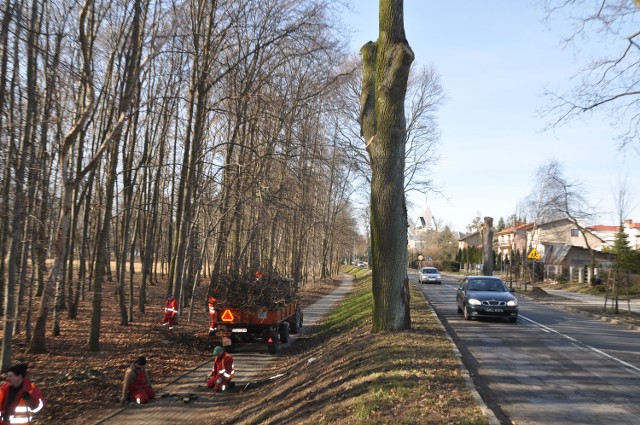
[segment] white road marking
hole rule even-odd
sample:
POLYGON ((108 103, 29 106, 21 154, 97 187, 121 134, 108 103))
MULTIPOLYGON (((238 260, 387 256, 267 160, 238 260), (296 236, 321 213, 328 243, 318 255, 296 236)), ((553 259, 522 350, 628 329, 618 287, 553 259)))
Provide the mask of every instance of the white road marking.
POLYGON ((547 326, 537 322, 525 316, 519 315, 519 319, 523 319, 537 326, 546 332, 555 334, 564 338, 568 340, 574 344, 592 351, 597 354, 605 358, 616 362, 629 369, 633 372, 640 376, 640 368, 626 362, 601 350, 584 343, 574 338, 560 332, 547 326))

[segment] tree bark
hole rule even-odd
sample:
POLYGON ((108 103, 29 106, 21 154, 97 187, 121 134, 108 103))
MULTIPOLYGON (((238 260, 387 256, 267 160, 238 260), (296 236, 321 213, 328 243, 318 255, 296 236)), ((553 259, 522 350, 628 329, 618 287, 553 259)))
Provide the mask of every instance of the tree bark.
POLYGON ((15 173, 15 201, 13 211, 12 234, 8 261, 8 277, 5 288, 4 318, 2 340, 2 361, 0 368, 4 371, 10 366, 11 354, 11 348, 16 308, 15 303, 15 289, 23 280, 21 275, 18 271, 20 264, 21 253, 23 249, 22 243, 26 217, 25 193, 24 188, 26 171, 30 154, 33 144, 37 106, 37 39, 37 29, 39 18, 38 0, 32 0, 29 30, 27 36, 27 99, 24 132, 16 156, 17 163, 15 173))
MULTIPOLYGON (((13 19, 13 6, 10 1, 6 1, 1 22, 0 29, 0 129, 4 128, 4 123, 5 111, 7 103, 7 90, 5 90, 8 79, 9 45, 9 31, 10 23, 13 19)), ((2 183, 0 205, 1 211, 8 211, 10 203, 10 195, 11 167, 7 166, 2 171, 2 183)), ((2 214, 0 217, 0 258, 7 258, 7 250, 10 216, 2 214)), ((0 314, 4 314, 4 307, 5 287, 6 283, 5 276, 5 271, 6 261, 0 261, 0 314)), ((14 144, 7 135, 6 139, 10 142, 5 144, 3 153, 7 159, 13 158, 14 144)))
POLYGON ((493 235, 494 231, 493 226, 493 217, 484 217, 483 236, 483 275, 488 276, 493 276, 493 257, 494 253, 493 246, 493 235))
POLYGON ((404 190, 404 176, 406 136, 404 105, 409 71, 414 55, 405 37, 403 18, 403 0, 380 0, 379 21, 379 37, 376 43, 368 42, 361 50, 363 61, 363 77, 361 100, 361 127, 370 159, 372 172, 371 181, 371 245, 374 306, 373 317, 373 331, 410 329, 409 291, 406 270, 407 230, 408 224, 404 190))
MULTIPOLYGON (((143 9, 143 0, 135 0, 134 5, 134 13, 132 21, 130 44, 128 48, 123 87, 118 107, 118 119, 108 136, 111 152, 110 163, 108 167, 106 191, 107 191, 103 225, 99 238, 94 285, 94 291, 93 306, 88 344, 88 350, 93 351, 100 351, 100 336, 102 293, 102 285, 104 281, 104 271, 108 264, 109 252, 109 243, 115 183, 117 178, 118 152, 124 123, 137 97, 138 82, 140 73, 140 58, 144 28, 143 9)), ((124 282, 118 282, 119 306, 121 318, 121 324, 127 325, 127 312, 124 300, 124 282)))

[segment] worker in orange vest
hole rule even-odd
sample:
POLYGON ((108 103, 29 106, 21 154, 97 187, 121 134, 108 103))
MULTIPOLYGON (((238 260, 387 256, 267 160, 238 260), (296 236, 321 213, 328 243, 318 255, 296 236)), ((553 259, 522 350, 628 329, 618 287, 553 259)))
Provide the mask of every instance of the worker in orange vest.
POLYGON ((173 294, 169 294, 167 298, 165 304, 164 315, 162 321, 163 327, 168 325, 168 329, 171 330, 173 329, 175 318, 175 316, 178 310, 178 304, 173 294))
POLYGON ((9 368, 6 374, 6 380, 0 387, 0 424, 31 423, 34 414, 42 410, 45 404, 45 402, 40 391, 26 376, 28 364, 18 364, 9 368))
POLYGON ((216 327, 216 312, 215 305, 217 301, 217 299, 215 296, 211 295, 208 299, 208 309, 210 320, 210 324, 209 335, 212 335, 214 331, 215 333, 216 327))
POLYGON ((216 392, 229 390, 235 387, 235 383, 232 380, 235 374, 233 359, 221 346, 216 346, 213 351, 214 359, 214 365, 210 373, 207 378, 208 378, 207 386, 212 387, 216 392))

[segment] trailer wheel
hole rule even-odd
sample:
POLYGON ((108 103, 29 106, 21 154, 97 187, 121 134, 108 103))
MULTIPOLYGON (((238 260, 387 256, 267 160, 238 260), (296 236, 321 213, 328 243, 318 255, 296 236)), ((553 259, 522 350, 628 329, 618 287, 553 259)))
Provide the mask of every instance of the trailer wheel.
POLYGON ((289 338, 290 330, 289 322, 284 322, 279 325, 279 330, 280 342, 285 343, 289 342, 289 338))
POLYGON ((290 333, 292 334, 296 334, 298 333, 302 323, 302 313, 299 307, 298 307, 292 321, 289 322, 290 326, 290 333))
POLYGON ((268 334, 267 341, 267 348, 269 353, 272 354, 278 354, 279 350, 279 345, 278 336, 275 332, 271 332, 268 334))

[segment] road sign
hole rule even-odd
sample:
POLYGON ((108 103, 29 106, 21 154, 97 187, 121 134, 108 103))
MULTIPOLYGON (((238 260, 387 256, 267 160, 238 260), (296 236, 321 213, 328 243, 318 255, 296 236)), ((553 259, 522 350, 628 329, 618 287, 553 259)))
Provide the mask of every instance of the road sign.
POLYGON ((539 260, 541 259, 540 255, 535 247, 533 248, 532 248, 527 257, 529 259, 539 260))

